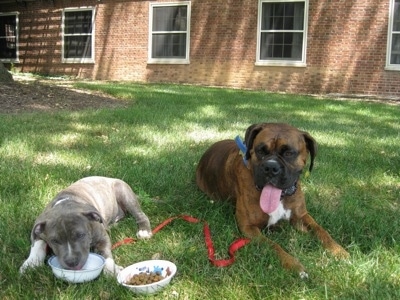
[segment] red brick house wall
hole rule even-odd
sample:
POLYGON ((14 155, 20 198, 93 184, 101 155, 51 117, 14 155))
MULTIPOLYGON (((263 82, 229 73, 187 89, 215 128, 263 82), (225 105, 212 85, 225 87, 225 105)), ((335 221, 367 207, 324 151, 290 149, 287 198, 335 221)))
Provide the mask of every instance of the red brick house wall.
POLYGON ((101 0, 97 1, 59 0, 50 1, 40 0, 20 5, 14 3, 0 4, 0 12, 19 12, 19 63, 14 64, 19 71, 52 74, 65 74, 94 79, 111 80, 122 80, 146 82, 169 82, 236 87, 295 93, 334 93, 400 96, 400 71, 385 70, 389 10, 389 0, 309 0, 308 23, 307 54, 305 67, 255 66, 256 53, 258 0, 191 0, 190 64, 148 64, 149 12, 149 3, 174 1, 101 0), (92 6, 96 7, 95 52, 95 64, 61 63, 61 26, 62 8, 92 6))

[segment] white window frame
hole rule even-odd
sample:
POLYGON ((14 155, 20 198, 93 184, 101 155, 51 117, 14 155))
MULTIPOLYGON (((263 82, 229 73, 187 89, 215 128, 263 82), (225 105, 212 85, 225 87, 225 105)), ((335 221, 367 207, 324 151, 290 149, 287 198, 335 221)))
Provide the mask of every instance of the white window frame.
POLYGON ((62 16, 62 39, 61 48, 62 62, 65 63, 94 63, 95 61, 95 7, 93 7, 87 6, 89 7, 67 8, 63 9, 62 16), (70 36, 72 35, 65 34, 64 29, 65 29, 64 24, 65 26, 65 13, 68 12, 78 12, 81 11, 92 11, 92 30, 91 34, 78 34, 81 35, 90 35, 91 37, 91 57, 89 58, 65 58, 64 47, 65 36, 70 36))
MULTIPOLYGON (((2 62, 11 63, 18 63, 19 61, 19 12, 10 12, 8 13, 0 13, 0 16, 15 16, 16 22, 16 29, 15 27, 16 33, 16 37, 15 35, 16 43, 16 50, 15 48, 16 53, 16 57, 14 58, 0 58, 1 63, 2 62)), ((7 36, 2 37, 0 38, 7 38, 7 36)))
POLYGON ((309 0, 259 0, 258 7, 258 13, 257 36, 256 63, 254 64, 257 66, 278 66, 305 67, 306 65, 307 36, 308 20, 309 0), (260 59, 261 49, 261 32, 274 32, 271 30, 267 31, 261 30, 262 14, 262 5, 265 3, 273 3, 276 2, 280 2, 284 3, 291 2, 304 2, 304 26, 303 30, 285 30, 285 32, 303 32, 302 52, 302 56, 301 60, 292 60, 278 59, 270 60, 260 59))
MULTIPOLYGON (((149 4, 149 27, 148 50, 148 64, 189 64, 190 62, 189 56, 190 50, 190 30, 191 8, 191 1, 182 1, 180 2, 174 2, 152 3, 149 4), (185 34, 186 32, 186 49, 185 58, 152 58, 152 40, 153 32, 152 28, 153 24, 153 8, 157 7, 178 6, 184 6, 185 4, 187 7, 187 24, 185 34)), ((172 31, 168 31, 168 33, 181 33, 184 31, 178 31, 176 32, 172 31)))
POLYGON ((400 31, 395 31, 393 30, 394 16, 394 12, 395 0, 390 0, 389 15, 387 45, 386 64, 385 69, 388 70, 400 71, 400 64, 391 64, 390 59, 391 59, 392 49, 392 40, 393 34, 400 34, 400 31))

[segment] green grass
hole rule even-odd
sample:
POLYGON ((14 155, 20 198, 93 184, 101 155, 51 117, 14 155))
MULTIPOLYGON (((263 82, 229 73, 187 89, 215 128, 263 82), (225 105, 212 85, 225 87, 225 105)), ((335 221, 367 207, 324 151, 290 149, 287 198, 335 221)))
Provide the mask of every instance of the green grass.
MULTIPOLYGON (((35 218, 58 191, 83 176, 100 175, 121 178, 128 182, 141 199, 142 206, 154 227, 170 216, 186 214, 206 220, 210 225, 217 258, 227 258, 228 245, 240 235, 235 223, 232 207, 222 202, 212 202, 198 190, 194 182, 194 172, 199 158, 209 145, 217 140, 242 136, 249 125, 259 122, 287 122, 309 132, 320 143, 314 170, 309 178, 302 180, 310 213, 352 255, 349 261, 335 261, 312 236, 297 232, 284 222, 280 230, 266 233, 301 261, 306 267, 310 276, 309 280, 300 280, 297 275, 283 270, 271 249, 251 243, 237 252, 236 262, 228 268, 216 268, 208 262, 201 224, 192 224, 177 219, 149 240, 123 246, 113 251, 117 263, 124 265, 151 258, 156 253, 178 265, 178 272, 171 285, 160 294, 147 298, 154 299, 400 299, 400 159, 399 155, 400 141, 399 106, 359 101, 340 101, 296 95, 275 94, 259 91, 250 91, 177 85, 104 83, 79 83, 77 87, 102 91, 126 99, 130 104, 128 108, 120 109, 88 110, 77 112, 39 113, 0 116, 0 246, 3 253, 0 258, 0 299, 124 299, 132 296, 131 292, 118 285, 114 279, 102 275, 95 281, 83 284, 69 284, 54 278, 49 267, 44 266, 20 276, 17 271, 29 252, 29 234, 35 218)), ((136 228, 132 219, 128 217, 110 231, 113 242, 134 236, 136 228)))

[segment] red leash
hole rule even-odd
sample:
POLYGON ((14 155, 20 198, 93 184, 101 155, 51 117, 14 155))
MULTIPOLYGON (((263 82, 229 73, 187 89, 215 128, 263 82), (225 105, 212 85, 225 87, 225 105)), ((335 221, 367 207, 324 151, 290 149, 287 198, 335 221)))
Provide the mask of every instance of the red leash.
MULTIPOLYGON (((234 253, 241 248, 248 244, 251 240, 247 238, 239 238, 232 243, 229 247, 228 251, 230 259, 215 259, 215 252, 213 244, 211 237, 210 229, 207 222, 203 221, 203 230, 205 242, 208 252, 208 258, 213 265, 217 267, 225 267, 231 265, 235 260, 234 253)), ((152 230, 153 235, 170 223, 176 219, 182 219, 190 223, 198 223, 202 221, 198 219, 187 215, 182 215, 180 216, 172 217, 164 221, 152 230)), ((132 238, 125 238, 125 239, 116 243, 112 247, 112 250, 124 244, 134 243, 136 240, 132 238)))

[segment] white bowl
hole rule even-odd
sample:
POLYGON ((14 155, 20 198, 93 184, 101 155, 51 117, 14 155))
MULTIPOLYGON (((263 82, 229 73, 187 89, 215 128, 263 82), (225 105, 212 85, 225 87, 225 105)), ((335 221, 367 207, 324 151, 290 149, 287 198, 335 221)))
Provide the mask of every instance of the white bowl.
POLYGON ((177 268, 175 264, 169 261, 163 260, 149 260, 147 261, 143 261, 129 266, 124 269, 118 274, 117 279, 118 282, 132 291, 139 294, 151 294, 157 292, 169 284, 171 280, 174 276, 176 274, 177 268), (131 285, 125 283, 130 280, 132 276, 145 272, 146 273, 155 272, 159 271, 164 278, 160 281, 149 284, 143 285, 131 285))
POLYGON ((101 256, 94 253, 90 253, 87 260, 85 264, 81 270, 71 270, 63 269, 58 260, 57 256, 52 256, 48 261, 48 263, 52 269, 53 272, 56 277, 73 283, 78 283, 90 281, 98 277, 103 269, 105 263, 105 259, 101 256))

